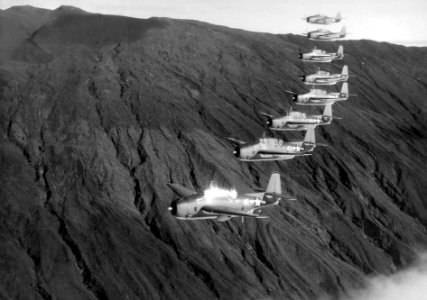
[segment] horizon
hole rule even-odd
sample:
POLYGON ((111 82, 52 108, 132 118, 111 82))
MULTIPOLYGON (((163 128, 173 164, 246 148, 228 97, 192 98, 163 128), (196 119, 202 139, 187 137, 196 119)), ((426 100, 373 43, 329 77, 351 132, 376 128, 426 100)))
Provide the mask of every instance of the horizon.
POLYGON ((239 0, 230 4, 223 0, 211 4, 206 1, 190 0, 183 5, 177 0, 160 0, 154 4, 147 1, 135 3, 130 0, 102 2, 98 0, 87 3, 81 0, 71 0, 65 1, 49 0, 44 2, 33 0, 26 1, 20 0, 15 1, 7 0, 1 0, 0 9, 5 10, 15 6, 23 6, 27 5, 39 8, 54 10, 61 6, 72 6, 91 13, 97 13, 109 15, 118 15, 143 19, 154 17, 162 17, 195 20, 242 30, 275 34, 301 34, 308 31, 323 28, 333 31, 338 31, 345 25, 350 34, 343 40, 358 40, 365 39, 407 46, 427 47, 427 20, 424 16, 427 11, 427 1, 419 0, 408 0, 404 6, 400 3, 390 4, 383 0, 372 1, 366 0, 360 1, 356 4, 349 0, 306 0, 304 7, 294 1, 268 0, 262 3, 255 0, 239 0), (343 14, 343 19, 340 23, 327 26, 307 24, 302 18, 318 13, 335 16, 339 10, 343 14), (365 10, 368 5, 371 10, 365 10))

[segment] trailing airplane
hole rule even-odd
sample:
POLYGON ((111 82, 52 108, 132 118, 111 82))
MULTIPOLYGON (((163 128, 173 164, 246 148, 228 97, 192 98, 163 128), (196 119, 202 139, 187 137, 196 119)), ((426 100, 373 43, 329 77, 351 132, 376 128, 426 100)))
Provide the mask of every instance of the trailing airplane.
POLYGON ((329 72, 319 70, 315 73, 307 75, 300 75, 301 78, 304 83, 308 85, 334 85, 339 82, 344 82, 348 80, 349 75, 348 70, 348 66, 344 65, 341 73, 339 74, 332 74, 329 72))
POLYGON ((343 59, 344 55, 344 49, 342 45, 340 45, 336 53, 327 53, 326 51, 318 49, 315 47, 311 52, 307 53, 299 53, 299 57, 302 61, 309 62, 322 62, 329 63, 333 61, 334 60, 339 60, 343 59))
POLYGON ((290 142, 286 142, 281 139, 273 138, 264 136, 254 143, 247 143, 231 138, 228 139, 237 144, 233 152, 238 159, 242 161, 276 161, 292 159, 297 156, 304 156, 311 155, 316 145, 324 145, 315 143, 315 126, 307 126, 308 128, 304 138, 302 141, 290 142))
POLYGON ((276 117, 272 115, 260 112, 267 117, 267 125, 270 130, 281 131, 293 131, 308 130, 308 128, 312 126, 315 127, 319 125, 329 125, 334 118, 332 115, 332 104, 326 104, 322 115, 308 115, 304 113, 297 111, 289 111, 286 116, 276 117))
POLYGON ((169 210, 175 218, 183 220, 191 220, 214 219, 218 221, 223 222, 235 217, 268 218, 268 216, 261 215, 261 209, 270 206, 277 205, 281 199, 292 200, 296 200, 295 198, 282 194, 280 175, 274 172, 271 176, 265 192, 251 193, 238 196, 236 189, 231 190, 219 188, 212 182, 209 188, 200 193, 187 188, 181 185, 170 183, 168 185, 180 198, 171 203, 169 210))
POLYGON ((342 19, 341 14, 339 11, 336 16, 337 17, 329 17, 323 14, 316 14, 305 18, 302 20, 306 20, 306 22, 313 24, 317 24, 328 25, 333 23, 337 23, 341 21, 342 19))
POLYGON ((308 32, 306 35, 310 40, 319 41, 336 41, 336 40, 344 38, 346 35, 346 28, 347 27, 343 26, 340 32, 332 32, 328 30, 324 29, 319 29, 312 31, 308 32))
POLYGON ((288 91, 287 92, 292 94, 292 98, 296 104, 301 105, 319 105, 332 104, 338 101, 344 101, 348 99, 349 95, 348 87, 348 83, 344 81, 340 92, 328 92, 324 90, 318 89, 312 89, 308 92, 303 94, 296 94, 292 92, 288 91))

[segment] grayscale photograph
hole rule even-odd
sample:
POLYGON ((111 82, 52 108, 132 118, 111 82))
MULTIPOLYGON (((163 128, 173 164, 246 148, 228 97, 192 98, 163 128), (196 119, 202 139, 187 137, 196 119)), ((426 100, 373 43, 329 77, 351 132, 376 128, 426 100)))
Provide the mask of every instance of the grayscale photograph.
POLYGON ((0 300, 148 299, 205 300, 427 300, 427 0, 388 1, 384 0, 214 0, 93 0, 0 0, 0 300))

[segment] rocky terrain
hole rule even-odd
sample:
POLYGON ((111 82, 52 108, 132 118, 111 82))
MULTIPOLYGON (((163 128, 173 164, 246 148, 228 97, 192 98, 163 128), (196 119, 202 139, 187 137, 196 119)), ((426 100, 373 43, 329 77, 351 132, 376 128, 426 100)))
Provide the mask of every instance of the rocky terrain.
MULTIPOLYGON (((315 45, 302 37, 248 32, 194 21, 153 18, 144 20, 88 13, 72 7, 61 7, 53 11, 27 7, 14 7, 0 12, 0 290, 0 299, 292 299, 340 298, 349 290, 363 286, 365 275, 389 274, 409 264, 427 244, 427 105, 427 48, 412 48, 364 40, 322 44, 323 50, 334 51, 340 43, 345 47, 345 61, 322 66, 326 70, 339 72, 344 62, 351 72, 350 92, 358 95, 334 106, 334 115, 344 118, 316 130, 318 141, 330 146, 317 148, 313 155, 284 162, 242 163, 233 157, 233 144, 225 138, 231 136, 248 141, 258 138, 267 129, 260 111, 278 114, 290 109, 292 102, 284 90, 306 90, 296 75, 317 67, 298 61, 298 50, 309 51, 315 45), (270 219, 218 222, 210 221, 185 222, 174 219, 166 209, 175 196, 166 184, 174 181, 201 191, 214 178, 220 185, 247 192, 264 188, 272 170, 280 170, 284 190, 298 199, 267 210, 270 219)), ((289 140, 301 137, 302 132, 284 135, 289 140)), ((300 108, 308 112, 320 112, 322 108, 300 108)))

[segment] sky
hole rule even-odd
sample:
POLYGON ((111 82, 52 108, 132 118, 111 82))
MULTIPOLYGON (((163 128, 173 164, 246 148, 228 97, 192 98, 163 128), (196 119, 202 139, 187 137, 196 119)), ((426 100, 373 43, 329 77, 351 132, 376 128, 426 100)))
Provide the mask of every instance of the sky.
POLYGON ((139 18, 148 18, 154 16, 198 20, 220 25, 252 31, 276 33, 292 33, 297 34, 316 29, 323 26, 307 24, 302 18, 313 14, 320 13, 334 16, 340 10, 345 19, 341 23, 327 26, 331 31, 339 31, 342 25, 346 26, 350 39, 368 39, 408 45, 418 45, 427 46, 427 0, 284 0, 143 0, 123 0, 119 1, 99 0, 12 0, 0 0, 0 9, 6 9, 15 5, 30 5, 43 8, 54 9, 62 5, 72 5, 87 11, 106 14, 124 15, 139 18))

